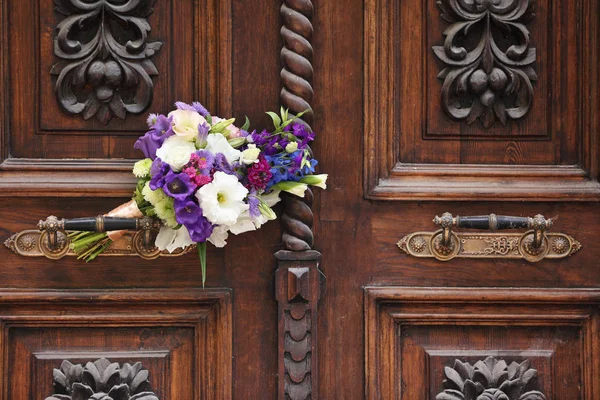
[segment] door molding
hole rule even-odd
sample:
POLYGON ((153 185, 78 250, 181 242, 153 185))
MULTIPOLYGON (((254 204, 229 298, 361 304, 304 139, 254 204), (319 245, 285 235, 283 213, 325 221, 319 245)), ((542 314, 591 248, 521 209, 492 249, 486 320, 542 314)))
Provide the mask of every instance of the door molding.
MULTIPOLYGON (((441 327, 478 331, 497 328, 508 329, 565 330, 570 336, 573 348, 578 349, 583 370, 580 377, 583 398, 589 399, 600 398, 600 389, 596 378, 600 372, 600 360, 594 355, 600 345, 600 289, 476 288, 368 287, 364 289, 366 394, 368 399, 427 398, 424 392, 400 395, 402 391, 428 389, 438 394, 440 388, 430 387, 431 378, 429 368, 434 359, 443 356, 453 360, 469 356, 484 358, 489 355, 498 358, 516 357, 521 361, 535 357, 538 366, 546 366, 545 386, 549 386, 559 368, 550 370, 550 365, 563 355, 560 348, 540 348, 532 341, 522 343, 523 348, 515 348, 509 345, 492 348, 469 348, 469 351, 447 345, 437 348, 435 343, 422 345, 405 337, 409 329, 420 329, 424 327, 432 331, 441 327), (411 371, 402 371, 402 360, 407 348, 413 349, 413 354, 419 354, 417 362, 411 358, 411 371)), ((546 389, 544 393, 557 393, 546 389)))
MULTIPOLYGON (((228 399, 232 398, 232 310, 230 289, 133 289, 129 290, 0 290, 0 341, 2 373, 0 377, 0 395, 7 400, 15 396, 13 383, 26 378, 30 382, 48 382, 48 388, 34 388, 39 391, 51 389, 52 368, 59 368, 63 360, 92 362, 105 357, 112 361, 141 362, 146 367, 155 369, 150 375, 155 393, 169 393, 169 398, 189 392, 189 388, 171 383, 172 377, 181 376, 183 370, 191 371, 194 398, 228 399), (58 339, 73 336, 79 340, 81 333, 90 331, 96 333, 83 338, 85 345, 58 339), (180 337, 160 332, 169 329, 185 330, 186 334, 180 337), (54 340, 38 339, 45 331, 54 340), (118 333, 124 331, 131 332, 127 341, 118 333), (110 338, 104 341, 94 342, 103 334, 110 338), (37 378, 25 377, 30 374, 36 374, 37 378)), ((38 398, 46 398, 51 392, 39 394, 38 398)))

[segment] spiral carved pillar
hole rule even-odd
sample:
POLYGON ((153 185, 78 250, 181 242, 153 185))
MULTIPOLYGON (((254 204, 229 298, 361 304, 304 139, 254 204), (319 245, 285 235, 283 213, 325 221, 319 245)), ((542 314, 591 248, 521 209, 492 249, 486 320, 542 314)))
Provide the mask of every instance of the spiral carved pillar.
MULTIPOLYGON (((279 305, 279 348, 278 399, 283 400, 295 400, 318 399, 317 360, 317 320, 318 302, 325 290, 325 278, 319 269, 320 253, 313 250, 314 239, 313 230, 314 215, 312 211, 313 193, 309 188, 303 198, 286 193, 282 195, 283 210, 282 221, 282 237, 283 249, 275 254, 278 261, 278 269, 276 273, 276 295, 279 305)), ((280 94, 280 104, 294 114, 306 111, 299 121, 312 131, 313 113, 311 105, 313 94, 312 82, 313 76, 312 58, 313 50, 311 43, 313 32, 312 18, 314 10, 312 0, 283 0, 281 8, 283 47, 281 51, 282 70, 281 75, 282 88, 280 94)))

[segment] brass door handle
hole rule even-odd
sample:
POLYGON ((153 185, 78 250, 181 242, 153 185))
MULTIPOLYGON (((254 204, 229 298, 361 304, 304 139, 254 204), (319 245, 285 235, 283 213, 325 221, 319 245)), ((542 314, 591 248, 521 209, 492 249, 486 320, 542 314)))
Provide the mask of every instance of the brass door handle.
POLYGON ((454 216, 449 213, 445 213, 440 216, 436 216, 432 222, 441 229, 434 232, 417 232, 407 235, 398 242, 398 246, 407 254, 417 257, 433 257, 442 261, 447 261, 456 257, 461 258, 523 258, 531 262, 536 262, 546 258, 553 259, 562 258, 573 254, 581 248, 581 244, 571 236, 561 233, 547 232, 553 225, 552 219, 547 219, 541 215, 530 217, 502 216, 493 214, 480 216, 454 216), (487 233, 453 231, 453 228, 462 228, 492 231, 487 233), (528 229, 523 233, 502 233, 497 231, 511 229, 528 229))
POLYGON ((442 227, 443 231, 442 244, 446 246, 450 244, 451 232, 452 226, 465 228, 496 231, 506 229, 534 229, 534 239, 532 245, 535 248, 539 248, 542 244, 544 233, 546 230, 552 227, 553 223, 552 219, 545 219, 544 216, 539 214, 534 217, 498 216, 492 213, 492 214, 481 216, 470 216, 462 217, 458 215, 454 217, 449 213, 444 213, 441 217, 437 216, 432 220, 436 225, 442 227))

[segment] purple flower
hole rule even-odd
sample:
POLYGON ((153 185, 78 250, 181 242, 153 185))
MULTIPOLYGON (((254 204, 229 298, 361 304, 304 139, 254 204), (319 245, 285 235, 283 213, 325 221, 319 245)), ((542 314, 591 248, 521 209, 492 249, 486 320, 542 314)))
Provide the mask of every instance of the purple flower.
POLYGON ((235 175, 235 171, 234 170, 227 160, 224 154, 222 153, 217 153, 215 156, 215 168, 217 171, 221 171, 227 174, 231 175, 235 175))
POLYGON ((192 154, 191 159, 192 165, 202 172, 202 173, 206 174, 213 168, 215 161, 215 157, 210 151, 206 150, 199 150, 192 154))
POLYGON ((309 131, 304 125, 300 124, 293 124, 292 128, 294 136, 296 136, 299 140, 299 148, 301 149, 305 148, 308 143, 314 140, 315 136, 314 132, 309 131))
POLYGON ((134 148, 141 150, 146 158, 149 158, 153 160, 156 158, 156 151, 163 144, 166 139, 174 134, 171 128, 172 117, 166 117, 163 115, 158 115, 154 124, 150 130, 143 136, 138 139, 134 145, 134 148))
POLYGON ((210 114, 208 111, 201 103, 197 102, 193 102, 191 105, 183 102, 176 102, 175 105, 178 109, 182 110, 193 111, 197 112, 204 117, 208 116, 210 114))
POLYGON ((145 134, 145 135, 141 137, 135 142, 134 147, 136 149, 141 150, 145 158, 149 158, 153 160, 156 159, 156 151, 162 146, 162 142, 156 139, 151 130, 145 134))
POLYGON ((195 202, 190 199, 186 200, 175 200, 174 205, 177 221, 188 229, 191 239, 196 242, 205 242, 211 235, 213 230, 213 226, 203 215, 202 210, 195 202))
POLYGON ((153 162, 150 171, 151 179, 149 185, 153 191, 163 187, 165 184, 165 176, 171 171, 170 166, 166 163, 162 162, 161 158, 156 158, 153 162))
POLYGON ((207 143, 207 139, 210 128, 209 124, 203 123, 198 126, 198 145, 201 147, 206 145, 207 143))
POLYGON ((191 226, 186 225, 190 234, 191 239, 197 243, 204 242, 211 236, 214 227, 203 215, 198 218, 195 224, 191 226))
POLYGON ((258 198, 256 196, 256 191, 252 190, 249 195, 248 198, 249 209, 249 213, 252 219, 256 219, 256 218, 260 217, 261 213, 259 207, 260 202, 258 198))
POLYGON ((208 111, 201 103, 197 102, 193 102, 192 105, 192 106, 198 113, 204 117, 205 117, 211 114, 208 111))
POLYGON ((195 187, 188 175, 184 173, 179 174, 169 171, 165 177, 165 183, 163 187, 164 192, 169 196, 175 199, 180 200, 184 200, 193 194, 195 187))
POLYGON ((196 222, 201 215, 202 217, 202 211, 198 205, 191 199, 187 199, 181 200, 178 199, 174 201, 174 207, 177 221, 181 224, 193 226, 196 222))
POLYGON ((175 104, 176 108, 180 110, 192 111, 196 111, 193 106, 183 102, 179 101, 178 100, 175 104))

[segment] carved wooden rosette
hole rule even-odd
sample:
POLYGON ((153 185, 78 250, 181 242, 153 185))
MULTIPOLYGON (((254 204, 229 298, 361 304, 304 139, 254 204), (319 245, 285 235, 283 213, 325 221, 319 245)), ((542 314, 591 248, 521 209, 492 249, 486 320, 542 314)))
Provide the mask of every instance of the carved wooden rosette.
POLYGON ((45 400, 75 400, 79 399, 120 400, 159 400, 158 396, 154 393, 148 380, 149 374, 139 362, 132 365, 128 363, 120 365, 103 358, 83 365, 72 363, 66 360, 62 362, 60 369, 54 369, 53 373, 55 393, 45 400))
POLYGON ((128 113, 138 114, 144 112, 152 102, 154 85, 151 77, 159 74, 151 59, 162 46, 162 42, 148 42, 148 33, 152 30, 146 18, 153 12, 154 0, 101 1, 90 3, 80 0, 56 0, 56 11, 64 17, 56 27, 57 33, 54 42, 54 54, 60 60, 52 67, 51 74, 56 76, 55 92, 57 100, 62 109, 69 114, 80 115, 86 120, 95 116, 105 126, 114 115, 124 120, 128 113))
POLYGON ((530 368, 529 359, 519 363, 514 361, 508 365, 505 360, 488 357, 483 360, 479 360, 473 365, 467 362, 462 362, 458 359, 454 361, 453 367, 446 366, 444 370, 445 378, 443 382, 444 390, 436 396, 436 400, 460 400, 464 399, 491 400, 546 400, 545 394, 537 390, 537 370, 530 368))
POLYGON ((318 268, 321 255, 316 251, 293 252, 282 250, 275 254, 279 262, 279 267, 276 273, 276 294, 279 305, 279 366, 278 371, 279 377, 278 398, 284 400, 289 399, 294 400, 317 399, 317 370, 316 366, 317 354, 316 340, 317 336, 317 318, 318 302, 325 289, 325 278, 318 268))

